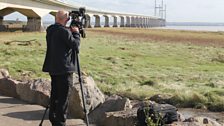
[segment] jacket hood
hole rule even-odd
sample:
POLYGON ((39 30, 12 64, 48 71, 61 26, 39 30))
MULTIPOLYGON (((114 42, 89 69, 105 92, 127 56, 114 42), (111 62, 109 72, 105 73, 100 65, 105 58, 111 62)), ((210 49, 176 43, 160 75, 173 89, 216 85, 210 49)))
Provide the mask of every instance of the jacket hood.
POLYGON ((53 30, 54 32, 57 28, 63 26, 60 24, 56 23, 52 25, 50 25, 47 29, 47 33, 53 33, 53 30))

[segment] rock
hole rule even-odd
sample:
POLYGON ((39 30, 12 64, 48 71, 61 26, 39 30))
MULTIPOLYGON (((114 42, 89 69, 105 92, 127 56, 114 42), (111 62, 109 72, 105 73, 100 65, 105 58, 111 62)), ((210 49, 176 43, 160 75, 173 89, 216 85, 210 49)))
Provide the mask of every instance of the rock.
POLYGON ((221 126, 221 124, 220 124, 214 120, 210 118, 206 117, 192 117, 190 118, 185 120, 184 122, 188 122, 193 123, 196 125, 201 126, 221 126))
MULTIPOLYGON (((95 109, 98 105, 102 104, 105 100, 105 96, 104 95, 99 89, 96 85, 92 77, 88 77, 84 76, 83 79, 83 90, 86 101, 86 107, 90 112, 95 109)), ((78 77, 74 77, 74 84, 71 88, 71 92, 69 100, 69 115, 74 118, 84 118, 85 114, 83 110, 83 104, 81 91, 80 86, 80 84, 77 78, 78 77)))
POLYGON ((106 108, 107 108, 109 109, 105 112, 121 111, 128 109, 131 109, 132 107, 130 100, 127 98, 122 98, 121 96, 115 95, 111 95, 113 96, 108 97, 104 103, 103 102, 103 106, 106 108))
POLYGON ((170 101, 170 99, 174 96, 167 94, 158 94, 153 96, 149 99, 152 101, 154 101, 160 104, 168 103, 169 105, 170 101))
MULTIPOLYGON (((43 106, 47 106, 49 103, 51 84, 50 80, 44 79, 36 79, 38 80, 31 81, 27 83, 21 83, 17 86, 16 90, 19 96, 19 98, 30 103, 38 104, 43 106)), ((86 105, 88 110, 92 111, 92 110, 100 104, 104 102, 104 96, 101 91, 97 88, 92 78, 90 77, 83 77, 85 78, 84 83, 84 93, 86 97, 87 104, 86 105)), ((84 114, 85 114, 83 110, 82 97, 80 89, 80 86, 76 78, 74 81, 75 85, 71 87, 70 93, 69 104, 68 110, 69 108, 69 114, 74 118, 84 118, 84 114)))
POLYGON ((0 79, 5 78, 9 78, 10 76, 9 77, 9 72, 5 69, 0 69, 0 79))
POLYGON ((90 122, 93 123, 97 124, 98 125, 102 125, 104 121, 106 118, 106 112, 122 111, 124 110, 131 109, 132 107, 129 99, 127 98, 123 98, 119 96, 115 95, 112 96, 106 99, 106 101, 93 111, 89 114, 90 122))
POLYGON ((108 112, 106 113, 106 117, 104 121, 102 126, 136 126, 137 122, 137 109, 128 109, 124 111, 110 112, 108 112))
POLYGON ((175 122, 169 125, 166 126, 223 126, 214 120, 207 117, 192 117, 187 119, 183 122, 175 122))
POLYGON ((20 99, 28 102, 34 104, 38 104, 43 106, 47 106, 49 104, 50 90, 51 86, 50 85, 50 81, 46 79, 38 79, 33 81, 27 82, 25 84, 25 82, 18 84, 16 88, 16 91, 19 96, 20 99))
POLYGON ((185 119, 184 115, 181 113, 177 111, 178 116, 178 120, 179 122, 183 122, 185 119))
POLYGON ((174 123, 166 125, 164 126, 204 126, 202 125, 197 125, 193 123, 185 122, 174 122, 174 123))
POLYGON ((131 102, 128 98, 124 98, 120 96, 116 95, 114 95, 107 97, 107 98, 104 104, 102 105, 108 106, 110 110, 106 111, 108 112, 117 111, 121 111, 132 108, 131 102), (110 105, 113 104, 112 106, 110 105))
MULTIPOLYGON (((7 96, 15 97, 33 104, 38 104, 43 106, 47 106, 49 103, 50 92, 51 88, 51 84, 50 80, 44 79, 40 79, 24 81, 25 82, 18 81, 11 79, 7 70, 1 69, 0 70, 0 93, 7 96)), ((86 102, 87 110, 91 111, 95 109, 98 105, 103 103, 105 101, 105 97, 104 95, 98 88, 95 84, 94 80, 90 77, 88 77, 84 76, 83 82, 84 88, 84 94, 86 98, 86 102)), ((71 116, 77 118, 84 118, 83 106, 82 101, 82 97, 80 89, 80 85, 78 81, 77 77, 74 77, 74 84, 71 88, 70 94, 69 109, 68 107, 71 116)), ((73 75, 76 76, 76 74, 73 75)))
POLYGON ((4 69, 0 69, 0 93, 4 95, 17 98, 18 96, 16 92, 16 86, 18 85, 19 81, 14 80, 10 78, 8 71, 4 69))

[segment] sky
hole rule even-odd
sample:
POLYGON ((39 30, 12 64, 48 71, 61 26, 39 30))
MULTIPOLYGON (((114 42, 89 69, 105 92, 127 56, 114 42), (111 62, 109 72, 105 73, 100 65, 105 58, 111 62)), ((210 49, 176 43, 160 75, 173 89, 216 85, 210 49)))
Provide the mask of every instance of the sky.
MULTIPOLYGON (((164 0, 164 4, 166 4, 167 8, 167 21, 172 22, 224 22, 224 0, 164 0)), ((125 12, 137 13, 141 14, 150 15, 154 15, 155 0, 68 0, 66 1, 71 1, 81 3, 85 5, 97 8, 111 10, 125 12)), ((157 4, 161 4, 161 0, 157 0, 157 4)))
MULTIPOLYGON (((224 0, 164 0, 164 6, 166 3, 167 9, 166 20, 169 22, 210 22, 214 23, 219 22, 224 22, 224 15, 223 17, 224 11, 224 0)), ((116 11, 129 13, 133 13, 142 14, 150 16, 154 16, 154 14, 155 0, 60 0, 71 4, 75 4, 77 3, 81 4, 98 9, 100 9, 112 11, 116 11)), ((17 13, 16 14, 12 14, 6 17, 7 19, 11 19, 16 17, 16 16, 21 18, 22 20, 26 17, 21 17, 21 15, 17 13)), ((157 6, 161 5, 161 0, 157 0, 157 6)), ((45 16, 46 19, 50 19, 49 16, 45 16)), ((158 14, 157 12, 157 16, 159 16, 158 14)))

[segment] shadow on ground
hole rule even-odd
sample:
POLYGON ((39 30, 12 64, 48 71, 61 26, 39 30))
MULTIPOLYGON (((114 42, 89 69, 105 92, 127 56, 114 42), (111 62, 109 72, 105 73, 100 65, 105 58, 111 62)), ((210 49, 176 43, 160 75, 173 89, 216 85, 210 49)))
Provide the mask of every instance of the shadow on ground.
MULTIPOLYGON (((8 116, 9 117, 21 119, 26 120, 41 120, 44 113, 44 110, 35 110, 37 111, 32 111, 18 112, 13 112, 2 115, 4 116, 8 116)), ((46 121, 48 116, 48 115, 46 115, 45 118, 46 121)))

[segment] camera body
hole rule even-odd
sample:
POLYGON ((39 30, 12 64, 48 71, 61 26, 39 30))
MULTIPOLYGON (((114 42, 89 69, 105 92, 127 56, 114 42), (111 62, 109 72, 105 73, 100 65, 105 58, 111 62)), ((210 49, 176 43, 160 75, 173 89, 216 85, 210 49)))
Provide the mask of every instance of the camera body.
POLYGON ((85 13, 86 9, 81 7, 80 9, 79 7, 79 11, 73 11, 69 12, 69 17, 70 15, 72 20, 70 26, 70 27, 74 27, 75 26, 79 28, 79 31, 82 37, 85 38, 86 36, 86 34, 84 28, 85 27, 87 22, 85 13))

